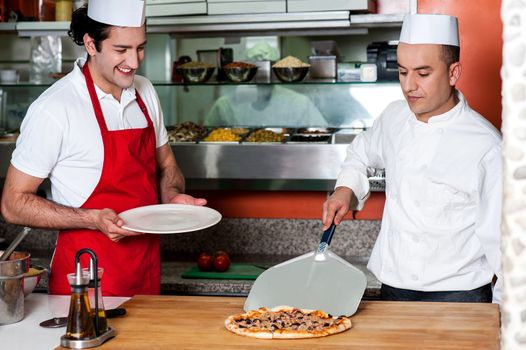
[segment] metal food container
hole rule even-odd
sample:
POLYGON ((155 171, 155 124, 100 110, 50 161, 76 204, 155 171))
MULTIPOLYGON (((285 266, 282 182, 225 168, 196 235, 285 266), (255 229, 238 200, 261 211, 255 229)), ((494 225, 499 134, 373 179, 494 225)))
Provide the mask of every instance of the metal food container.
POLYGON ((330 143, 331 139, 331 135, 321 135, 323 134, 317 135, 295 134, 294 134, 290 136, 289 143, 330 143))
POLYGON ((243 138, 243 143, 269 143, 273 144, 285 142, 289 135, 286 128, 259 128, 253 130, 247 135, 243 138))
POLYGON ((336 63, 336 56, 309 56, 310 74, 311 78, 336 78, 337 74, 336 63))
POLYGON ((332 139, 331 143, 336 144, 349 144, 353 141, 356 136, 365 130, 366 129, 356 128, 351 128, 347 129, 342 129, 332 134, 332 139))
MULTIPOLYGON (((30 261, 30 254, 26 252, 18 252, 14 251, 7 261, 0 262, 0 325, 4 325, 18 322, 22 320, 24 316, 24 275, 29 269, 30 261)), ((0 251, 0 257, 4 252, 0 251)))
POLYGON ((338 129, 330 128, 299 128, 295 133, 290 136, 289 143, 330 143, 332 138, 332 133, 338 129))
POLYGON ((255 77, 255 81, 258 82, 265 83, 269 83, 271 79, 271 61, 267 60, 263 60, 261 61, 250 61, 258 67, 255 77))
MULTIPOLYGON (((233 50, 230 48, 218 48, 220 49, 208 50, 196 50, 197 56, 199 61, 210 64, 214 66, 219 68, 233 61, 233 50)), ((221 70, 218 69, 217 80, 222 81, 226 80, 225 76, 221 70)))
POLYGON ((184 143, 195 142, 208 132, 206 128, 195 123, 190 121, 188 121, 172 126, 168 126, 167 130, 169 142, 174 143, 184 143))
POLYGON ((215 143, 213 144, 222 143, 236 144, 240 143, 244 136, 250 132, 250 129, 243 127, 218 127, 216 128, 212 128, 198 140, 198 143, 215 143))

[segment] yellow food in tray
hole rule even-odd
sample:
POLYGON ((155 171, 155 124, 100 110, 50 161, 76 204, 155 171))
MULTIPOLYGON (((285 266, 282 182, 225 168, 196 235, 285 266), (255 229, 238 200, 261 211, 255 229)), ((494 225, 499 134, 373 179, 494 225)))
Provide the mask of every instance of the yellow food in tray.
POLYGON ((249 129, 240 127, 235 127, 237 128, 231 128, 230 130, 234 133, 241 136, 248 133, 249 131, 249 129))
POLYGON ((279 142, 283 141, 284 137, 285 136, 281 133, 277 133, 270 130, 262 129, 255 131, 249 135, 249 136, 246 140, 246 142, 279 142))
POLYGON ((213 130, 205 137, 203 141, 218 142, 236 142, 240 140, 241 138, 240 134, 239 134, 235 132, 231 129, 223 128, 219 128, 213 130))

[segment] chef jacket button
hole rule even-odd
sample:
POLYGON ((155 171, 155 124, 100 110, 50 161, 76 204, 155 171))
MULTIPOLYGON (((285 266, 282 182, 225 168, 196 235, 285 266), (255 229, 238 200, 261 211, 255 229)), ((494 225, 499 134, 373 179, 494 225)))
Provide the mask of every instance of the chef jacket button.
POLYGON ((415 201, 414 204, 416 207, 420 207, 420 202, 419 201, 415 201))
POLYGON ((415 281, 419 279, 417 275, 416 274, 412 274, 411 277, 411 279, 415 281))
POLYGON ((415 235, 412 239, 414 243, 419 243, 420 241, 421 240, 417 237, 415 235))
POLYGON ((444 131, 444 129, 442 128, 440 128, 436 131, 440 134, 442 134, 444 131))
POLYGON ((429 167, 426 165, 422 165, 421 168, 422 171, 424 171, 429 167))

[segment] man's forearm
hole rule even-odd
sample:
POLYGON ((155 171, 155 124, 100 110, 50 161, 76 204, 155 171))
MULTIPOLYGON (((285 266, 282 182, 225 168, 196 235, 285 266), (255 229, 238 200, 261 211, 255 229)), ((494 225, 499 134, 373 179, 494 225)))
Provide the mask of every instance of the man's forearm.
POLYGON ((161 203, 169 203, 176 195, 185 193, 185 181, 182 173, 178 166, 174 155, 169 145, 166 144, 157 149, 157 153, 156 157, 157 163, 158 190, 159 192, 161 203))
POLYGON ((172 167, 168 167, 159 169, 159 191, 161 203, 168 203, 172 198, 178 194, 184 193, 185 189, 185 181, 183 176, 180 170, 175 165, 172 167))
POLYGON ((96 229, 93 218, 94 210, 67 207, 53 202, 30 193, 22 193, 3 201, 2 210, 2 214, 5 220, 13 224, 28 226, 36 228, 52 229, 52 230, 81 228, 96 229))

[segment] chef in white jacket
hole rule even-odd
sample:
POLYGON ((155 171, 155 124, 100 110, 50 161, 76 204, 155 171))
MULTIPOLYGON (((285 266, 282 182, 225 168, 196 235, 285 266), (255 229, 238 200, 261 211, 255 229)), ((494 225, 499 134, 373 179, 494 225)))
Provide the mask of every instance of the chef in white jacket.
POLYGON ((461 75, 460 50, 457 18, 444 15, 407 15, 404 20, 397 52, 400 83, 406 100, 391 103, 375 122, 372 128, 359 135, 350 145, 333 193, 323 206, 323 223, 325 229, 333 222, 338 225, 350 208, 352 196, 356 197, 359 210, 369 196, 369 185, 367 175, 367 168, 384 168, 386 173, 386 200, 380 232, 367 266, 382 284, 381 297, 386 300, 485 302, 500 302, 501 269, 500 234, 502 191, 501 135, 488 121, 470 107, 460 91, 454 88, 461 75))

